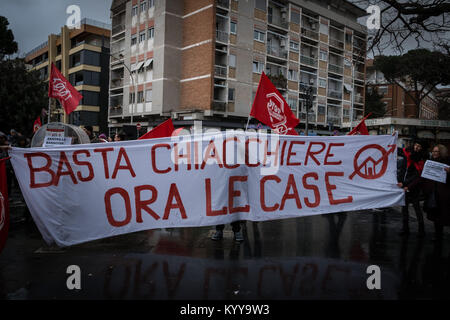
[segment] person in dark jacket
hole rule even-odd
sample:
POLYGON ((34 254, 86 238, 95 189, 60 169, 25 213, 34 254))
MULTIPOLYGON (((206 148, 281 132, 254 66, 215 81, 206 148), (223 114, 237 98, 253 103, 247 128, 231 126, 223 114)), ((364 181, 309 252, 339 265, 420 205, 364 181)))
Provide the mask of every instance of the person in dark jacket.
POLYGON ((400 235, 409 235, 409 204, 413 205, 416 215, 418 223, 418 236, 422 238, 425 234, 423 214, 419 202, 420 191, 421 173, 423 169, 425 159, 427 158, 423 149, 424 143, 420 141, 415 141, 412 147, 403 148, 403 153, 405 157, 406 161, 402 161, 401 168, 398 168, 397 174, 404 172, 404 175, 398 177, 398 186, 404 189, 405 193, 405 205, 402 209, 403 221, 403 226, 400 235))
MULTIPOLYGON (((424 178, 422 178, 422 187, 425 198, 424 206, 424 210, 427 214, 428 219, 434 222, 435 232, 434 240, 439 242, 442 241, 443 233, 443 226, 450 226, 450 170, 448 167, 444 169, 446 176, 446 182, 444 183, 424 178)), ((433 146, 430 160, 448 165, 450 164, 450 160, 448 157, 448 151, 446 147, 440 144, 433 146)))

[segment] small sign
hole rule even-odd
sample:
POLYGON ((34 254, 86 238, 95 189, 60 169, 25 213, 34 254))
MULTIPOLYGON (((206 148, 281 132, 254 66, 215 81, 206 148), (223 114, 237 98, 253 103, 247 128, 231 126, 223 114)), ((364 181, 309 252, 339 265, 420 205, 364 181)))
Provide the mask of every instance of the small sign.
POLYGON ((136 126, 137 130, 140 130, 141 128, 141 124, 139 123, 138 122, 136 126))
POLYGON ((46 137, 60 137, 64 138, 65 134, 65 129, 64 125, 57 123, 50 123, 47 125, 46 132, 46 137))
POLYGON ((437 162, 429 160, 428 159, 425 163, 424 168, 422 172, 421 177, 439 182, 446 183, 447 173, 444 169, 445 168, 450 166, 437 162))
POLYGON ((44 140, 43 147, 54 146, 67 145, 71 145, 72 139, 72 137, 56 136, 46 136, 44 140))

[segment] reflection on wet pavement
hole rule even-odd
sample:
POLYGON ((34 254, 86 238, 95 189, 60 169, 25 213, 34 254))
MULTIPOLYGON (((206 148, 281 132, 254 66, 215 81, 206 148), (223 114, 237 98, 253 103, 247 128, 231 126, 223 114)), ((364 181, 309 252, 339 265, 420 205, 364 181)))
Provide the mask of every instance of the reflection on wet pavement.
POLYGON ((437 245, 431 241, 432 225, 427 225, 427 238, 417 239, 413 233, 407 238, 400 238, 397 233, 401 225, 401 213, 394 210, 343 213, 263 222, 243 222, 243 230, 245 241, 241 243, 234 242, 231 227, 226 225, 223 241, 210 241, 214 227, 168 229, 146 231, 97 241, 59 250, 46 247, 37 230, 22 226, 13 228, 6 248, 0 257, 0 298, 15 299, 111 299, 227 300, 264 299, 288 300, 295 299, 429 299, 450 297, 447 289, 450 282, 450 250, 448 233, 444 235, 444 243, 437 245), (66 268, 74 263, 82 269, 81 290, 69 291, 66 286, 66 268), (369 290, 366 283, 369 275, 366 268, 371 265, 378 265, 381 270, 381 290, 369 290))

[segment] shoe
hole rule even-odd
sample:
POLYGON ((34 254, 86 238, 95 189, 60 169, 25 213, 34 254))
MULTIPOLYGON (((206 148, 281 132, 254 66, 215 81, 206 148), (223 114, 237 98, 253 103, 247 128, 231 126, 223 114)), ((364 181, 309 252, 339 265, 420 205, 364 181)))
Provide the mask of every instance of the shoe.
POLYGON ((212 235, 211 240, 217 241, 218 240, 222 240, 223 238, 223 231, 219 231, 219 230, 217 231, 212 235))
POLYGON ((244 238, 242 232, 238 231, 240 232, 236 232, 235 231, 234 236, 235 241, 240 242, 244 241, 244 238))

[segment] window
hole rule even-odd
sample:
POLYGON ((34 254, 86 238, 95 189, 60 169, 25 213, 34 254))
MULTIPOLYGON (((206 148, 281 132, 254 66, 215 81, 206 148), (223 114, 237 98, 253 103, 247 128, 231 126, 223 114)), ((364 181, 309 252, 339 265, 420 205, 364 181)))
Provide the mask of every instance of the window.
POLYGON ((138 100, 136 101, 139 103, 144 102, 144 93, 143 91, 139 91, 137 97, 138 100))
POLYGON ((229 57, 229 66, 235 68, 236 66, 236 56, 232 54, 230 54, 229 57))
POLYGON ((325 105, 318 105, 318 114, 323 115, 325 115, 325 107, 326 109, 325 105))
POLYGON ((324 88, 326 88, 327 84, 327 80, 322 78, 319 78, 318 85, 319 83, 319 87, 324 88))
POLYGON ((294 81, 298 81, 298 71, 290 69, 288 71, 288 80, 294 81))
POLYGON ((140 7, 140 11, 141 13, 145 11, 146 9, 146 3, 144 0, 142 3, 141 1, 140 7))
POLYGON ((152 27, 148 29, 148 39, 153 39, 154 37, 154 27, 152 27))
POLYGON ((137 41, 137 36, 135 35, 134 34, 131 38, 131 43, 132 47, 134 45, 136 45, 137 41))
POLYGON ((346 33, 345 36, 345 41, 347 44, 351 44, 352 42, 352 34, 348 33, 346 33))
POLYGON ((152 102, 152 90, 147 90, 146 93, 146 102, 152 102))
POLYGON ((262 73, 264 69, 264 64, 262 62, 254 61, 253 62, 253 72, 256 73, 262 73))
POLYGON ((291 109, 295 112, 297 109, 297 99, 295 98, 288 98, 287 102, 291 109))
POLYGON ((388 92, 388 87, 386 86, 380 86, 377 88, 378 94, 383 95, 387 94, 388 92))
POLYGON ((327 35, 328 35, 328 25, 321 23, 320 24, 320 33, 327 35))
POLYGON ((138 6, 134 6, 132 9, 132 16, 136 16, 138 12, 138 6))
POLYGON ((154 7, 154 0, 149 0, 148 2, 148 6, 149 8, 154 7))
POLYGON ((232 34, 236 34, 237 32, 237 23, 233 21, 231 21, 230 24, 230 33, 232 34))
POLYGON ((343 109, 343 116, 345 117, 349 117, 350 115, 350 110, 348 109, 343 109))
POLYGON ((327 61, 327 57, 328 55, 327 51, 321 50, 320 51, 320 60, 327 61))
POLYGON ((235 101, 235 89, 233 88, 228 88, 228 101, 235 101))
POLYGON ((143 42, 143 40, 144 42, 146 38, 146 34, 145 32, 141 32, 139 35, 139 43, 143 42))
POLYGON ((131 104, 135 102, 135 93, 133 92, 129 94, 129 104, 131 104))
POLYGON ((299 52, 299 43, 296 41, 290 41, 290 48, 292 51, 299 52))
POLYGON ((266 0, 255 0, 255 8, 263 11, 266 11, 266 0))
POLYGON ((291 22, 296 24, 300 24, 300 13, 293 11, 291 11, 291 22))
POLYGON ((265 42, 265 32, 260 31, 255 29, 254 32, 254 40, 256 40, 261 42, 265 42))

